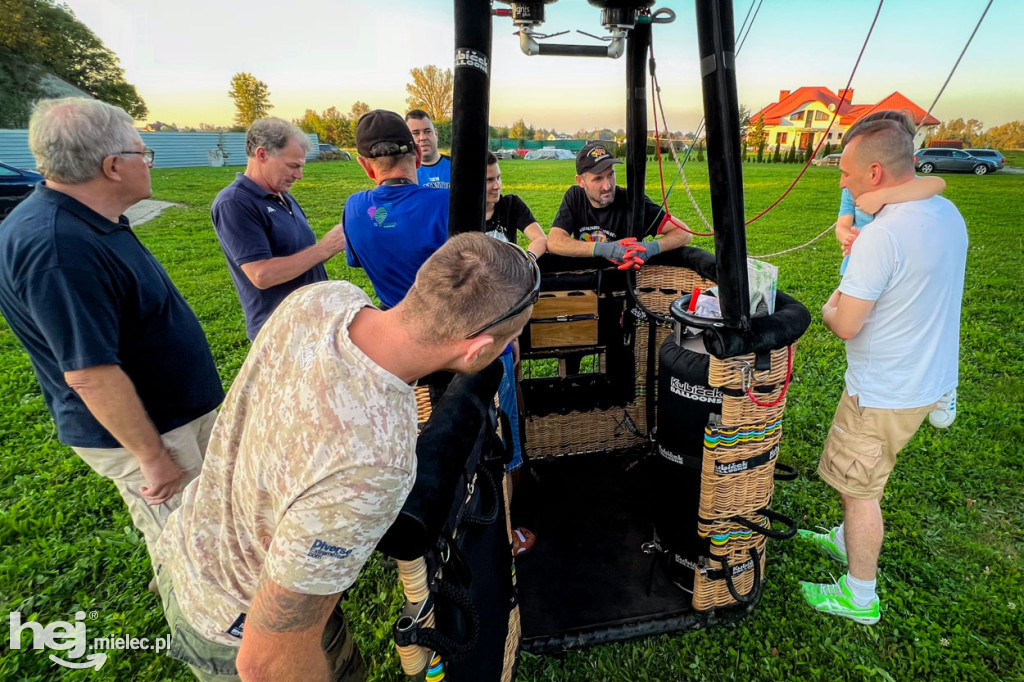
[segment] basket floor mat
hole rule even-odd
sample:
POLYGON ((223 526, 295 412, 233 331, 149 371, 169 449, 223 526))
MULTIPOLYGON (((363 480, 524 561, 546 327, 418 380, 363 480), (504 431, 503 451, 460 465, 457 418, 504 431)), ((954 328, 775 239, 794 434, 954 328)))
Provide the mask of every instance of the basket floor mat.
POLYGON ((641 546, 652 539, 652 526, 645 499, 645 490, 639 483, 635 456, 593 454, 530 462, 537 479, 515 491, 513 518, 531 521, 528 527, 537 534, 537 542, 529 552, 516 558, 517 591, 521 608, 524 650, 541 653, 679 630, 690 630, 739 619, 750 612, 744 605, 702 614, 691 609, 691 595, 672 583, 651 555, 643 554, 641 546))

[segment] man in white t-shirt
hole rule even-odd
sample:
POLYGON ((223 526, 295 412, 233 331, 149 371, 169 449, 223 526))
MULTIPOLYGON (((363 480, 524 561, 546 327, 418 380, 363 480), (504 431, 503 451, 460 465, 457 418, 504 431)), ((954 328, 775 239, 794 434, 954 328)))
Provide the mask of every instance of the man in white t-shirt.
MULTIPOLYGON (((880 500, 897 455, 941 397, 957 386, 959 327, 968 240, 964 220, 951 202, 937 195, 929 199, 885 206, 853 244, 850 263, 840 285, 822 309, 823 324, 846 343, 847 357, 846 385, 820 459, 818 474, 842 495, 845 522, 825 533, 799 532, 850 569, 836 584, 800 583, 806 600, 817 610, 847 617, 866 625, 879 620, 879 601, 875 591, 877 567, 884 534, 880 500)), ((875 120, 855 124, 847 133, 840 167, 843 186, 856 198, 865 192, 902 184, 913 177, 913 141, 899 121, 875 120)))
POLYGON ((454 236, 424 263, 406 297, 390 311, 378 311, 364 292, 348 282, 323 282, 301 288, 285 299, 266 322, 230 390, 214 427, 203 472, 184 492, 180 510, 171 517, 156 547, 158 583, 172 637, 169 655, 189 664, 199 680, 345 681, 362 679, 362 666, 337 605, 400 510, 414 482, 417 411, 413 385, 418 378, 442 369, 468 374, 486 367, 521 332, 536 300, 541 278, 534 259, 517 247, 476 233, 454 236))

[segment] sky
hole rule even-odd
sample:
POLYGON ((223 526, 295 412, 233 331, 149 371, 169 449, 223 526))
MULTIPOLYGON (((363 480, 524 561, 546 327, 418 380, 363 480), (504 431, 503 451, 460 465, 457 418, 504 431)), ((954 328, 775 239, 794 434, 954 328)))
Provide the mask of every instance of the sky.
MULTIPOLYGON (((148 122, 231 124, 235 109, 227 94, 232 75, 245 70, 268 84, 273 115, 298 119, 307 108, 321 111, 333 106, 346 113, 356 101, 405 113, 410 69, 431 64, 451 68, 454 49, 454 13, 452 0, 392 0, 370 3, 359 0, 293 0, 289 3, 252 3, 247 6, 222 0, 181 0, 151 3, 134 0, 64 0, 74 13, 118 55, 128 81, 136 86, 149 108, 148 122)), ((762 0, 737 60, 738 100, 754 112, 777 100, 780 91, 806 86, 845 87, 878 5, 874 0, 762 0)), ((510 18, 493 18, 490 123, 507 126, 521 117, 529 124, 568 133, 607 127, 614 130, 625 127, 625 60, 526 56, 521 52, 510 18)), ((989 0, 886 0, 853 82, 854 103, 874 103, 897 90, 928 110, 989 0)), ((1024 50, 1020 46, 1024 4, 1019 0, 995 0, 957 71, 932 113, 940 119, 977 118, 987 127, 1024 118, 1024 50)), ((669 130, 694 131, 703 113, 693 1, 664 0, 653 5, 676 11, 674 23, 654 26, 653 46, 669 130)), ((584 0, 563 0, 548 5, 541 33, 571 32, 550 42, 597 43, 575 30, 603 36, 599 10, 584 0)), ((736 29, 759 0, 734 0, 736 29)))

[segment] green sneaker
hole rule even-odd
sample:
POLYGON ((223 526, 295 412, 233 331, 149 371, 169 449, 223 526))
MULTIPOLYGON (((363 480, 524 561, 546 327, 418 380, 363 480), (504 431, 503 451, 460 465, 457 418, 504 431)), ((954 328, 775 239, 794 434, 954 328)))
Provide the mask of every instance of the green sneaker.
POLYGON ((805 600, 815 609, 822 612, 842 616, 853 620, 861 624, 870 625, 877 623, 880 618, 880 602, 877 597, 867 606, 858 606, 854 601, 853 596, 846 583, 845 574, 834 584, 819 584, 800 581, 800 585, 805 600))
POLYGON ((845 565, 848 564, 848 559, 845 551, 839 548, 835 541, 835 535, 837 528, 833 528, 824 533, 818 533, 813 531, 801 529, 798 530, 798 536, 815 544, 833 559, 845 565))

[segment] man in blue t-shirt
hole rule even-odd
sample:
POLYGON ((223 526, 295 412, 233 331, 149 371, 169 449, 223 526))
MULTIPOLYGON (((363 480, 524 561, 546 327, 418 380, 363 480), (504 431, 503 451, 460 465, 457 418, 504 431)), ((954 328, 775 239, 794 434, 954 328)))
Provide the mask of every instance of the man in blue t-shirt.
POLYGON ((342 222, 347 243, 347 261, 350 266, 364 268, 384 308, 394 307, 405 295, 415 279, 419 267, 447 240, 449 190, 418 186, 416 171, 420 158, 420 150, 400 115, 386 110, 374 110, 362 116, 357 123, 356 142, 358 162, 377 188, 350 195, 345 205, 342 222))
POLYGON ((132 205, 151 196, 150 173, 153 156, 132 126, 133 118, 117 107, 95 100, 71 98, 39 102, 29 124, 29 146, 46 181, 6 219, 0 232, 0 311, 27 352, 61 442, 70 446, 89 466, 115 484, 149 548, 155 543, 171 511, 179 506, 183 487, 199 474, 223 389, 210 349, 198 319, 152 254, 141 244, 122 213, 132 205))
POLYGON ((413 109, 406 115, 405 120, 415 143, 421 152, 421 164, 417 170, 418 183, 422 186, 449 189, 451 176, 451 160, 449 156, 439 153, 438 146, 438 134, 428 114, 421 109, 413 109))
POLYGON ((318 244, 302 209, 288 191, 293 183, 301 178, 306 154, 312 148, 309 139, 299 128, 279 118, 264 118, 253 123, 246 135, 247 166, 244 173, 237 174, 235 181, 219 193, 211 206, 211 217, 246 319, 246 332, 250 341, 254 340, 266 320, 286 296, 303 286, 328 279, 323 263, 345 249, 344 233, 340 225, 333 227, 318 244))

